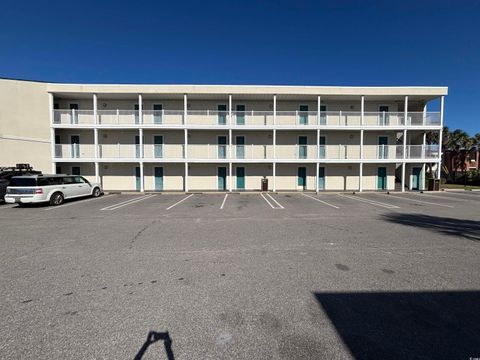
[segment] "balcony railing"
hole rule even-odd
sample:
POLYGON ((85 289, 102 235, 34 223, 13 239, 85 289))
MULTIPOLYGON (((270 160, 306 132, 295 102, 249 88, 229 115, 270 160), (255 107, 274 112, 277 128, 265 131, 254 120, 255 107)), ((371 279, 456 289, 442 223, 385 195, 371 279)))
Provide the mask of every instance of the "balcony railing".
MULTIPOLYGON (((92 110, 54 110, 53 124, 72 125, 91 125, 95 124, 106 125, 137 125, 141 124, 163 126, 183 125, 200 126, 274 126, 274 113, 270 111, 233 111, 231 119, 228 111, 197 110, 188 110, 186 122, 183 110, 144 110, 141 118, 138 110, 98 110, 96 122, 92 110)), ((346 127, 361 126, 361 112, 343 111, 328 111, 320 112, 319 117, 316 111, 276 111, 276 126, 281 127, 293 126, 298 127, 305 126, 346 127)), ((439 112, 408 112, 406 125, 404 112, 364 112, 363 127, 396 127, 405 125, 410 126, 439 126, 441 121, 439 112)))
MULTIPOLYGON (((231 152, 229 145, 207 144, 188 144, 187 148, 189 160, 219 160, 224 159, 245 160, 273 160, 273 145, 256 144, 240 145, 232 145, 231 152)), ((295 145, 276 145, 276 160, 356 160, 361 160, 361 145, 320 145, 317 149, 317 145, 295 145)), ((98 144, 98 159, 141 159, 141 146, 137 144, 98 144)), ((143 148, 144 152, 143 159, 161 159, 174 160, 185 159, 185 144, 144 144, 143 148)), ((363 160, 403 160, 403 145, 363 145, 363 160)), ((55 158, 72 159, 95 159, 95 144, 55 144, 55 158)), ((439 145, 406 145, 406 159, 417 159, 422 160, 439 158, 439 145)))

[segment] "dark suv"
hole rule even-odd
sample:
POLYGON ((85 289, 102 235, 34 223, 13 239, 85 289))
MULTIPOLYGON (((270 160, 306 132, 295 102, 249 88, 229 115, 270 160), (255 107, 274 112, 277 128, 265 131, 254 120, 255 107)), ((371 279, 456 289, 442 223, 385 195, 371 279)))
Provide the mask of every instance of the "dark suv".
POLYGON ((34 170, 29 164, 18 164, 14 167, 0 167, 0 202, 3 202, 7 187, 12 177, 16 176, 29 175, 35 175, 40 174, 43 172, 34 170))

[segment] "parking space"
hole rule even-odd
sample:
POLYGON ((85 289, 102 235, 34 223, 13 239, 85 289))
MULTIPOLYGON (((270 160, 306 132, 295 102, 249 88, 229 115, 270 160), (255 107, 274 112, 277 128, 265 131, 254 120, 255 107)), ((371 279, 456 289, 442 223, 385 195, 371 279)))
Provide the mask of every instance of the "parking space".
POLYGON ((297 216, 301 214, 323 215, 344 213, 348 214, 393 211, 414 211, 420 208, 426 212, 448 211, 461 207, 468 209, 476 209, 480 201, 480 196, 468 194, 455 194, 442 192, 430 193, 409 192, 405 193, 383 193, 366 192, 357 194, 349 193, 200 193, 186 194, 180 193, 114 194, 106 195, 99 198, 90 198, 68 201, 63 205, 55 207, 47 205, 43 206, 19 207, 15 205, 6 204, 0 205, 0 212, 8 216, 9 211, 21 211, 34 217, 53 216, 60 214, 64 217, 73 216, 87 216, 93 212, 102 217, 111 216, 132 216, 141 217, 147 215, 190 217, 279 217, 297 216))
MULTIPOLYGON (((24 207, 0 205, 0 269, 3 281, 0 285, 0 314, 3 320, 0 336, 6 340, 0 351, 1 358, 50 358, 134 358, 150 331, 169 332, 175 358, 233 358, 239 353, 248 358, 351 358, 349 351, 329 313, 343 314, 343 305, 356 309, 357 323, 366 326, 377 321, 377 312, 386 309, 379 319, 395 319, 387 328, 391 337, 398 333, 431 334, 431 323, 444 325, 443 333, 450 331, 452 310, 459 314, 471 333, 479 334, 478 310, 456 290, 467 290, 474 301, 478 300, 480 281, 477 275, 480 241, 479 200, 476 196, 439 193, 236 193, 188 194, 178 193, 116 194, 67 202, 59 207, 44 206, 24 207), (51 348, 43 348, 45 333, 51 340, 51 348), (454 290, 442 297, 444 288, 454 290)), ((152 355, 163 358, 163 344, 151 344, 152 355)))

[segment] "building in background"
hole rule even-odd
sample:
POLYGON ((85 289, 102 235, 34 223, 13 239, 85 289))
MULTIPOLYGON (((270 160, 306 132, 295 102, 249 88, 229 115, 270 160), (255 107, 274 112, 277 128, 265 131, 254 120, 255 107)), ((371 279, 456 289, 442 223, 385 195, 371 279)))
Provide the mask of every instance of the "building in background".
POLYGON ((344 191, 424 189, 426 163, 441 164, 441 149, 439 145, 426 145, 426 132, 438 132, 441 144, 444 97, 449 90, 444 87, 350 87, 282 86, 62 84, 0 79, 0 164, 28 163, 45 172, 80 174, 101 182, 105 190, 170 191, 227 191, 260 190, 262 179, 266 177, 270 191, 295 190, 319 191, 326 190, 344 191), (440 112, 430 112, 426 103, 440 98, 440 112))

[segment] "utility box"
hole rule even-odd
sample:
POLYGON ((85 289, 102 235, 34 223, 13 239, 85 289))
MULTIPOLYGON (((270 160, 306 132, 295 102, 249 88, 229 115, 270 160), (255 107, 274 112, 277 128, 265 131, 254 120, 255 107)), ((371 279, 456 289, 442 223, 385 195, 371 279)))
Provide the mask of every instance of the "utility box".
POLYGON ((268 192, 268 179, 264 176, 261 180, 261 191, 264 192, 268 192))
POLYGON ((428 182, 428 191, 439 191, 440 189, 440 179, 436 179, 431 178, 428 182))

